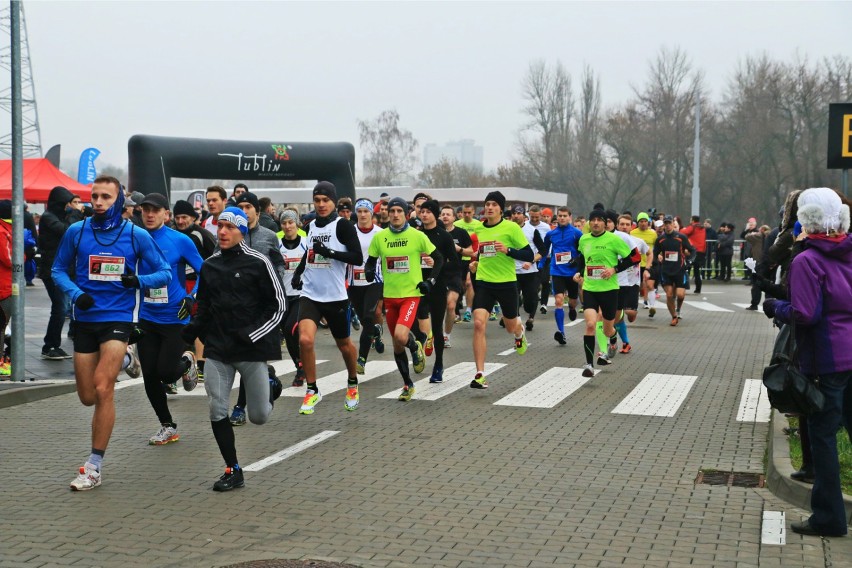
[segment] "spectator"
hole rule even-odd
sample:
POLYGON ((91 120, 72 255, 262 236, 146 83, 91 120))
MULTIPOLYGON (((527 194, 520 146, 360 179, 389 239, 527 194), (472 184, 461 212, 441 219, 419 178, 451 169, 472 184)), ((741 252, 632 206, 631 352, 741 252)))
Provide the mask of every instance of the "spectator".
MULTIPOLYGON (((770 231, 770 227, 764 224, 756 231, 746 234, 746 242, 751 250, 751 255, 756 265, 760 265, 763 259, 763 253, 766 236, 770 231)), ((750 274, 752 284, 751 289, 751 303, 746 309, 752 311, 756 311, 760 302, 762 293, 758 283, 756 270, 750 274)))
MULTIPOLYGON (((740 250, 740 260, 744 260, 747 258, 752 257, 752 247, 746 238, 747 235, 758 231, 756 218, 752 217, 747 220, 746 225, 739 238, 745 241, 740 250)), ((751 270, 746 267, 742 280, 751 280, 751 270)))
POLYGON ((281 229, 274 216, 275 212, 275 208, 271 201, 271 199, 267 197, 263 197, 258 200, 259 206, 259 216, 258 223, 262 226, 271 230, 277 234, 281 229))
MULTIPOLYGON (((704 269, 703 278, 706 279, 714 278, 713 273, 713 268, 714 264, 718 267, 718 262, 715 259, 717 246, 718 234, 716 230, 712 228, 712 221, 708 218, 704 222, 706 241, 705 265, 704 269)), ((716 273, 718 276, 718 269, 717 267, 716 273)))
POLYGON ((722 223, 718 236, 718 244, 717 255, 720 264, 719 273, 719 280, 727 282, 731 280, 732 262, 734 244, 734 226, 729 223, 722 223))
POLYGON ((803 251, 792 260, 789 273, 789 300, 768 300, 764 304, 765 314, 787 324, 795 322, 799 365, 802 372, 816 382, 825 399, 823 410, 807 416, 814 466, 814 484, 811 494, 811 516, 805 521, 791 523, 791 529, 800 534, 812 536, 844 536, 848 531, 841 487, 836 435, 841 424, 846 428, 848 437, 852 426, 852 342, 852 304, 849 300, 852 295, 852 239, 849 235, 850 210, 837 193, 827 188, 812 188, 802 192, 798 199, 798 219, 804 232, 803 251))

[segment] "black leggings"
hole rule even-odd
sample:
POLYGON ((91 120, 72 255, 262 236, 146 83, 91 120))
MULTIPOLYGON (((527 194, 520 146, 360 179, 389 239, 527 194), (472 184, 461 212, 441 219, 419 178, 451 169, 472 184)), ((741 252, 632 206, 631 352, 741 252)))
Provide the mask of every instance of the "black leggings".
POLYGON ((142 370, 145 389, 149 401, 161 424, 173 423, 172 417, 168 408, 167 397, 163 385, 176 382, 181 376, 183 372, 181 357, 187 347, 179 334, 184 324, 160 324, 145 320, 139 320, 139 326, 143 333, 138 342, 138 351, 142 370))
POLYGON ((725 279, 729 280, 732 275, 732 255, 725 255, 717 257, 720 263, 720 270, 719 274, 721 279, 725 279))
POLYGON ((435 358, 434 367, 443 369, 444 333, 443 327, 447 304, 447 297, 448 289, 439 281, 433 288, 428 296, 421 297, 420 301, 428 304, 429 313, 431 320, 431 324, 433 335, 433 342, 435 358))
POLYGON ((366 360, 369 354, 372 340, 375 336, 375 313, 379 302, 382 298, 383 286, 379 284, 372 284, 367 286, 350 286, 348 292, 350 303, 361 322, 362 326, 359 341, 359 356, 366 360))
POLYGON ((548 260, 538 272, 540 285, 540 301, 542 306, 546 306, 548 302, 550 291, 551 293, 550 263, 548 260))
POLYGON ((540 293, 538 273, 534 272, 532 273, 517 274, 518 287, 522 297, 518 299, 519 306, 523 305, 524 311, 526 311, 530 318, 534 318, 536 311, 538 307, 540 298, 539 293, 540 293))
POLYGON ((286 301, 287 309, 282 320, 282 334, 284 338, 288 352, 294 364, 298 367, 300 357, 298 321, 299 323, 299 296, 287 296, 286 301))

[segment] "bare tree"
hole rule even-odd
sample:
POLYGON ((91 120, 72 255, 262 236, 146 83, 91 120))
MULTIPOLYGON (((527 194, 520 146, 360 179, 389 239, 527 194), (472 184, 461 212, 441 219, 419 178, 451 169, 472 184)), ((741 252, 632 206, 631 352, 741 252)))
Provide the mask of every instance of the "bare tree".
POLYGON ((412 174, 416 161, 415 152, 419 144, 411 132, 399 126, 399 114, 395 109, 383 111, 376 119, 369 121, 358 120, 361 151, 364 155, 363 164, 365 174, 364 183, 368 185, 380 186, 397 184, 401 178, 412 174))
POLYGON ((461 163, 457 160, 444 157, 437 163, 425 168, 418 176, 418 182, 421 186, 433 188, 442 188, 489 187, 497 185, 494 175, 483 175, 476 166, 461 163))

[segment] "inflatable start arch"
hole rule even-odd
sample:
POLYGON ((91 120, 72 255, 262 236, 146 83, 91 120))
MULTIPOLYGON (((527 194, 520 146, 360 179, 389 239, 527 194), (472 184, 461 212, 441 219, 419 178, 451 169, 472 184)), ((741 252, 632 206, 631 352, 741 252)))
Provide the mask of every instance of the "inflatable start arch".
POLYGON ((354 145, 345 142, 327 143, 238 141, 135 135, 128 141, 128 183, 130 191, 138 191, 144 194, 158 192, 170 197, 171 178, 225 179, 245 181, 252 180, 325 180, 332 182, 337 188, 338 197, 355 198, 354 175, 354 145))

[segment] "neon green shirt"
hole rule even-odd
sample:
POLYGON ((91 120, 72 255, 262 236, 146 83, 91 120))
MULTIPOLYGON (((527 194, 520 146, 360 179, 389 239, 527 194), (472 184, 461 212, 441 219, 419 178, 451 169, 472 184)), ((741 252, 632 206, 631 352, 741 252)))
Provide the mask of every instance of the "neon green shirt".
POLYGON ((632 251, 622 239, 613 233, 607 231, 596 237, 590 233, 582 236, 578 244, 578 251, 583 255, 585 262, 585 272, 583 276, 583 289, 592 292, 601 292, 619 289, 617 277, 615 273, 609 278, 605 279, 600 276, 600 272, 606 268, 614 268, 619 261, 619 257, 624 258, 629 257, 632 251))
POLYGON ((381 273, 384 281, 383 294, 384 298, 409 298, 422 296, 416 286, 422 281, 421 260, 421 253, 431 254, 436 248, 424 233, 410 227, 400 233, 395 233, 389 228, 384 229, 375 235, 370 243, 368 250, 369 256, 378 258, 381 263, 381 273))
MULTIPOLYGON (((655 230, 650 228, 644 231, 643 231, 637 227, 630 232, 630 235, 638 238, 642 240, 648 245, 650 249, 653 249, 655 243, 658 236, 655 230)), ((645 268, 646 264, 646 255, 642 255, 640 266, 645 268)))
MULTIPOLYGON (((459 219, 454 222, 454 226, 461 228, 468 232, 468 234, 474 233, 476 228, 482 226, 482 222, 476 219, 472 219, 470 223, 465 222, 464 219, 459 219)), ((472 258, 468 256, 462 256, 461 259, 466 261, 472 258)))
POLYGON ((511 221, 503 219, 495 225, 490 227, 482 224, 474 230, 479 242, 479 259, 476 275, 476 280, 488 283, 501 283, 517 281, 514 259, 505 254, 495 251, 496 242, 502 242, 507 248, 520 249, 530 245, 520 226, 511 221))

